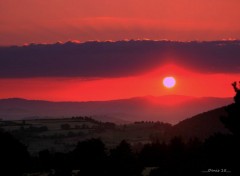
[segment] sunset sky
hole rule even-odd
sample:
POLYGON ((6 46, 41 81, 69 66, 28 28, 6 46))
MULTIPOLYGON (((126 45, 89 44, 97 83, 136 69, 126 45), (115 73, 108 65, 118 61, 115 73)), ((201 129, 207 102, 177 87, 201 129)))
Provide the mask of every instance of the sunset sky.
POLYGON ((30 99, 39 99, 57 101, 79 101, 108 100, 150 95, 157 96, 173 94, 202 97, 202 96, 229 97, 235 95, 230 84, 240 78, 240 42, 232 40, 240 38, 240 0, 234 0, 120 0, 14 0, 0 0, 0 98, 20 97, 30 99), (167 76, 174 76, 177 82, 175 87, 168 89, 162 85, 162 79, 167 76), (218 40, 218 43, 203 42, 195 43, 189 43, 189 41, 214 41, 218 40), (169 41, 182 41, 182 43, 174 43, 169 41), (167 45, 162 40, 169 40, 167 45), (9 47, 17 44, 18 47, 9 47), (39 44, 45 45, 34 45, 30 43, 39 44))
POLYGON ((239 9, 240 5, 240 0, 169 0, 171 1, 162 0, 71 0, 0 0, 0 45, 21 45, 27 43, 54 43, 57 41, 65 42, 71 40, 87 41, 92 40, 111 40, 134 39, 148 39, 159 40, 163 39, 176 40, 218 40, 232 38, 240 38, 240 13, 239 9))
MULTIPOLYGON (((135 97, 152 95, 153 96, 170 95, 174 94, 198 97, 231 97, 235 94, 230 86, 231 82, 239 78, 240 74, 236 75, 220 74, 207 74, 190 72, 176 67, 171 67, 175 69, 171 73, 173 74, 166 74, 159 71, 144 75, 132 77, 116 78, 110 78, 94 80, 83 80, 80 78, 38 78, 33 79, 29 78, 21 79, 1 79, 0 84, 1 98, 18 97, 30 99, 36 99, 56 101, 87 101, 102 100, 121 99, 135 97), (177 86, 171 89, 166 89, 162 84, 163 75, 164 77, 170 75, 174 75, 177 80, 177 86)), ((166 67, 162 69, 168 68, 166 67)))

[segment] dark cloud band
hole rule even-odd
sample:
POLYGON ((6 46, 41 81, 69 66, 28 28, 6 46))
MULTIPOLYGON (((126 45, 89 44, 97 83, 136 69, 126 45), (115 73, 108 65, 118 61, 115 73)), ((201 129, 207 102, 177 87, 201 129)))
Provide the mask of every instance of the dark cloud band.
POLYGON ((145 72, 153 68, 158 67, 165 63, 172 62, 201 72, 214 73, 240 73, 240 41, 225 41, 203 42, 183 42, 161 41, 120 41, 116 42, 90 42, 79 44, 70 42, 63 44, 33 45, 17 47, 0 47, 0 78, 16 78, 39 77, 72 77, 76 76, 83 77, 117 77, 134 75, 145 72))

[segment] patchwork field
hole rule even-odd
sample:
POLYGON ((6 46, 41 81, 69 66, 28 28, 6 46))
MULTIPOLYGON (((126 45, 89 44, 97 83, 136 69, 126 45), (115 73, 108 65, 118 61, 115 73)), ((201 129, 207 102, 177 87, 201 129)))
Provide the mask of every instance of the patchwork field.
POLYGON ((172 125, 158 122, 137 122, 130 124, 121 125, 117 125, 113 123, 107 122, 100 122, 88 117, 72 117, 74 118, 56 119, 45 119, 27 120, 5 121, 0 121, 0 128, 10 132, 17 138, 23 142, 28 148, 29 152, 36 155, 39 151, 47 149, 54 152, 66 152, 72 150, 80 140, 81 141, 92 138, 99 138, 106 144, 107 148, 112 148, 119 144, 122 140, 126 140, 130 143, 136 146, 136 151, 138 145, 146 143, 154 140, 154 136, 164 136, 166 132, 172 125))

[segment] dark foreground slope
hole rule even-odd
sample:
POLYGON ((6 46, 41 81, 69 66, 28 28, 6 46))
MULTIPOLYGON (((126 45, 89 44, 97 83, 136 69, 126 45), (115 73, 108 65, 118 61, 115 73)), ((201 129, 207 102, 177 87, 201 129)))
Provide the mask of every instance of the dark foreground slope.
POLYGON ((227 107, 222 107, 216 109, 205 112, 184 120, 173 126, 170 130, 170 136, 181 136, 184 138, 192 138, 196 137, 200 139, 205 139, 217 133, 221 133, 226 134, 231 132, 229 130, 225 128, 224 124, 221 122, 220 117, 225 116, 227 115, 226 108, 227 107))

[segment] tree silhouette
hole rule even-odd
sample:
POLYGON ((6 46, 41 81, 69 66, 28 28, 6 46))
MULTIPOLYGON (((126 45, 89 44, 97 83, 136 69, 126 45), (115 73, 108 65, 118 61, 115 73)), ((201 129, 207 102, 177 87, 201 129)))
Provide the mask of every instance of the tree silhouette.
MULTIPOLYGON (((233 82, 232 85, 234 89, 234 90, 236 93, 235 97, 234 98, 235 103, 240 104, 240 89, 238 85, 237 86, 237 82, 233 82)), ((240 85, 240 80, 239 83, 240 85)))
POLYGON ((27 150, 26 146, 25 146, 8 133, 3 131, 0 131, 0 169, 0 175, 9 176, 13 175, 16 176, 22 175, 22 173, 29 169, 29 154, 27 150))
POLYGON ((109 170, 110 168, 109 175, 120 176, 137 176, 141 174, 142 168, 137 161, 132 151, 131 146, 129 143, 124 140, 116 147, 117 148, 111 150, 110 155, 109 170))
POLYGON ((81 176, 85 176, 104 175, 105 165, 106 161, 105 144, 99 139, 93 139, 95 138, 84 141, 78 143, 76 148, 75 149, 70 155, 72 159, 73 159, 72 164, 74 167, 74 169, 80 169, 80 174, 81 176))
POLYGON ((50 170, 52 165, 50 164, 54 161, 52 161, 52 157, 49 151, 50 150, 43 150, 39 152, 39 161, 40 169, 44 171, 48 171, 50 170))
POLYGON ((68 130, 72 127, 68 124, 62 124, 61 127, 62 130, 68 130))
POLYGON ((142 150, 139 155, 140 155, 139 158, 141 162, 144 166, 152 167, 161 166, 165 163, 166 157, 168 151, 167 150, 167 145, 164 143, 154 142, 156 143, 146 144, 145 144, 142 150))
POLYGON ((220 118, 223 123, 225 126, 227 128, 235 135, 239 138, 240 134, 240 90, 238 86, 237 88, 237 84, 235 81, 232 85, 236 93, 235 97, 234 98, 235 103, 232 104, 227 106, 225 109, 228 115, 220 118))
POLYGON ((71 174, 72 166, 70 162, 70 158, 68 154, 58 152, 54 154, 53 161, 53 168, 55 169, 55 173, 54 176, 71 176, 71 174))
MULTIPOLYGON (((227 113, 227 116, 223 116, 220 118, 223 123, 227 129, 228 128, 232 133, 233 134, 226 137, 221 137, 220 139, 222 140, 217 139, 219 145, 215 145, 218 146, 220 145, 226 147, 224 151, 218 153, 224 153, 223 160, 228 162, 225 164, 229 166, 232 169, 234 174, 240 174, 239 165, 236 161, 239 160, 240 156, 240 149, 239 151, 240 145, 240 89, 238 85, 237 87, 237 82, 233 82, 232 85, 236 94, 234 97, 234 103, 230 105, 228 105, 225 109, 227 113)), ((217 142, 213 143, 216 144, 217 142)), ((215 151, 216 153, 216 148, 215 151)))

